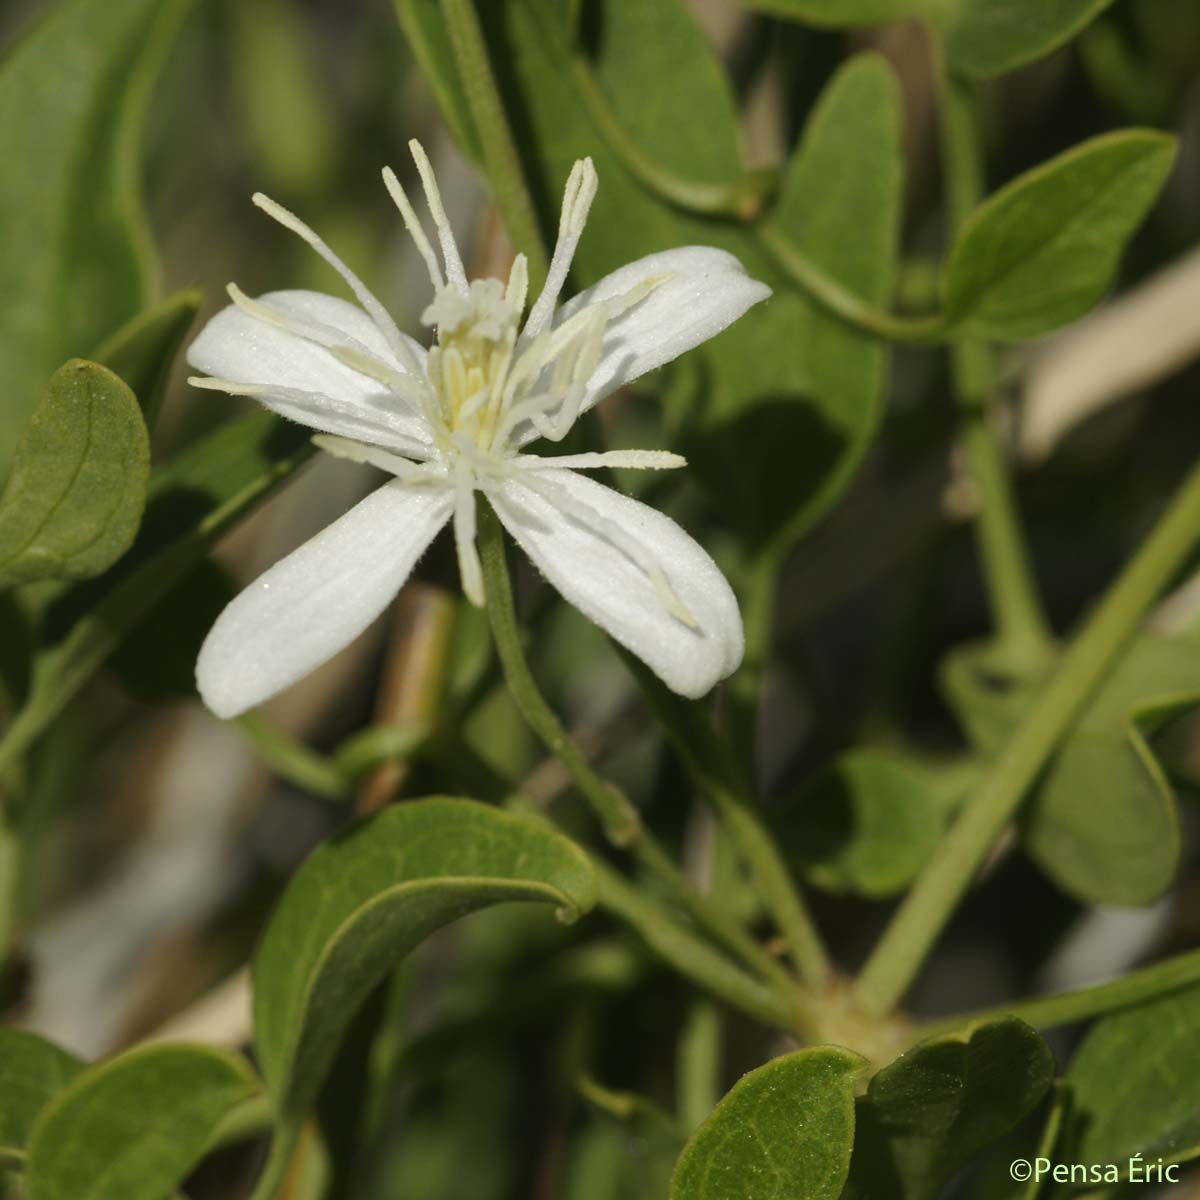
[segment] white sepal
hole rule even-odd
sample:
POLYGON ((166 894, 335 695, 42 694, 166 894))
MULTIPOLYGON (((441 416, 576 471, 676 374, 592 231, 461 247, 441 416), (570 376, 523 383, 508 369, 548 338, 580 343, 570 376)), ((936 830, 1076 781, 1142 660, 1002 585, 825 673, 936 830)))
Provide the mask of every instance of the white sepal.
MULTIPOLYGON (((429 427, 414 405, 390 391, 386 385, 341 362, 328 348, 279 326, 259 319, 233 303, 214 316, 191 345, 186 356, 190 366, 214 378, 214 386, 221 390, 222 381, 237 385, 241 394, 248 387, 265 390, 252 393, 269 408, 318 430, 363 440, 369 435, 381 445, 397 446, 430 442, 429 427), (301 393, 313 397, 311 404, 302 401, 301 393)), ((313 322, 344 334, 350 344, 360 346, 396 373, 407 374, 371 319, 358 306, 319 292, 291 290, 268 293, 256 301, 300 322, 313 322)), ((410 338, 412 355, 423 365, 426 351, 410 338)))
POLYGON ((772 295, 770 287, 748 276, 738 259, 724 250, 694 245, 653 254, 629 263, 568 300, 555 315, 556 328, 591 305, 620 297, 649 282, 654 283, 645 298, 608 321, 600 360, 589 381, 581 411, 585 411, 612 392, 716 336, 757 303, 772 295))
POLYGON ((448 522, 453 506, 453 492, 445 487, 413 486, 397 480, 385 484, 249 585, 224 609, 202 646, 196 669, 197 686, 206 705, 219 717, 230 718, 261 703, 318 667, 360 635, 384 611, 438 531, 448 522))
POLYGON ((700 697, 739 666, 745 648, 742 623, 734 593, 709 555, 668 516, 570 470, 549 470, 517 475, 488 488, 488 496, 505 527, 549 581, 571 603, 653 669, 672 690, 689 697, 700 697), (561 495, 559 504, 532 485, 545 480, 561 495), (646 567, 654 564, 670 590, 666 596, 646 567))

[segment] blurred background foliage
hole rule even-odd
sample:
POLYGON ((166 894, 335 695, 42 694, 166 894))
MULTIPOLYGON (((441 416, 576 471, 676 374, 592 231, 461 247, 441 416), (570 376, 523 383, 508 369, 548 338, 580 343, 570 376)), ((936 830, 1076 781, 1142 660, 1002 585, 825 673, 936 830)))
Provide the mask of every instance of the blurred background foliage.
MULTIPOLYGON (((726 565, 748 611, 751 661, 726 698, 752 736, 760 788, 840 963, 855 966, 882 925, 887 899, 912 880, 972 776, 956 706, 977 746, 1012 719, 956 695, 952 649, 984 637, 990 622, 969 527, 975 499, 959 458, 944 354, 915 346, 886 351, 790 284, 759 236, 718 213, 699 216, 662 201, 599 130, 590 85, 652 166, 712 189, 718 204, 765 205, 753 167, 789 163, 767 212, 814 261, 875 304, 920 313, 934 305, 944 217, 929 47, 917 24, 828 32, 723 1, 489 3, 481 7, 544 229, 553 229, 560 187, 575 156, 595 157, 601 188, 576 265, 582 283, 640 254, 691 241, 728 246, 779 295, 715 344, 604 406, 598 418, 608 444, 684 448, 695 466, 684 481, 620 478, 667 507, 726 565), (577 20, 584 77, 562 31, 577 20), (845 177, 813 207, 813 183, 845 177)), ((25 764, 19 938, 3 984, 9 1014, 86 1057, 112 1051, 186 1013, 186 1029, 237 1043, 246 1021, 236 986, 197 1011, 194 1001, 241 965, 287 872, 347 815, 402 795, 454 792, 498 801, 513 791, 587 829, 561 768, 543 759, 501 683, 481 619, 458 598, 451 554, 438 545, 387 619, 337 660, 269 706, 265 719, 223 726, 199 709, 190 681, 196 646, 231 590, 345 509, 371 482, 359 468, 322 460, 270 500, 183 578, 37 742, 25 764), (422 748, 403 763, 333 776, 295 742, 325 754, 366 724, 391 725, 422 748)), ((48 373, 69 355, 89 353, 152 296, 201 289, 200 321, 222 304, 229 279, 247 291, 334 286, 320 260, 253 209, 248 196, 261 189, 305 217, 412 331, 427 300, 424 274, 378 177, 414 136, 429 148, 473 274, 504 273, 511 251, 476 171, 468 118, 440 115, 435 44, 419 61, 387 0, 202 0, 155 10, 165 62, 146 98, 142 177, 153 245, 68 289, 52 328, 9 322, 3 405, 4 463, 48 373)), ((372 1003, 328 1088, 324 1151, 310 1157, 344 1195, 412 1200, 623 1200, 662 1194, 686 1130, 671 1115, 677 1039, 699 1015, 686 989, 622 932, 598 920, 564 930, 522 910, 494 910, 435 936, 372 1003)), ((1075 42, 984 88, 988 185, 994 187, 1088 137, 1138 122, 1181 137, 1177 168, 1121 265, 1121 292, 1172 278, 1170 318, 1136 303, 1003 353, 1001 411, 1039 581, 1055 628, 1070 627, 1136 545, 1200 446, 1200 202, 1200 7, 1191 0, 1116 0, 1075 42)), ((1200 916, 1193 786, 1200 775, 1198 732, 1185 720, 1159 743, 1183 797, 1181 839, 1164 868, 1138 860, 1097 895, 1094 871, 1058 887, 1007 842, 953 924, 911 1000, 915 1012, 942 1013, 1092 980, 1196 941, 1200 916), (1151 900, 1173 887, 1150 907, 1118 911, 1084 904, 1151 900)), ((574 735, 702 875, 715 834, 603 636, 528 577, 520 579, 538 676, 574 735)), ((152 430, 154 461, 165 461, 247 406, 185 385, 176 365, 152 430)), ((758 1027, 730 1018, 724 1083, 780 1046, 758 1027)), ((232 1152, 205 1165, 189 1195, 231 1196, 253 1164, 232 1152)), ((65 263, 123 216, 81 205, 86 226, 60 231, 65 263)), ((714 892, 744 912, 755 904, 727 855, 716 855, 714 892)), ((52 6, 11 0, 0 10, 0 43, 8 43, 52 6)), ((14 609, 0 627, 10 678, 20 678, 28 631, 14 609)), ((1124 744, 1124 716, 1148 689, 1130 681, 1096 738, 1124 744)), ((9 136, 0 101, 0 142, 12 172, 40 147, 9 136)), ((1195 625, 1195 600, 1179 595, 1161 621, 1175 630, 1195 625)), ((32 233, 1 208, 14 263, 32 233)), ((398 2, 399 15, 420 35, 424 4, 398 2)), ((75 187, 99 186, 82 145, 75 187)), ((1200 677, 1173 647, 1180 691, 1200 677)), ((140 19, 130 61, 149 56, 140 19)), ((33 290, 45 276, 36 263, 17 283, 33 290)), ((53 96, 40 135, 53 148, 53 96)))

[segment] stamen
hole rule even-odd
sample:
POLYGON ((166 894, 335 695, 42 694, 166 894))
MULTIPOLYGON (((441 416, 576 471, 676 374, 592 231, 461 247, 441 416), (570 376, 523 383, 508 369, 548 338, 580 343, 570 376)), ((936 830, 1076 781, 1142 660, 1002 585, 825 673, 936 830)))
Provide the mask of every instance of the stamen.
POLYGON ((446 270, 447 279, 462 290, 467 289, 467 280, 462 260, 453 233, 446 216, 439 189, 429 160, 422 146, 415 138, 409 141, 409 148, 421 179, 429 209, 435 224, 446 270))
POLYGON ((509 377, 506 387, 506 404, 511 402, 520 386, 537 377, 543 368, 557 357, 601 314, 607 322, 607 308, 603 305, 591 305, 572 316, 555 329, 541 333, 533 343, 522 349, 509 377))
POLYGON ((186 381, 196 388, 256 399, 265 406, 299 423, 315 428, 314 419, 336 417, 339 423, 349 423, 362 429, 365 438, 377 443, 384 437, 390 447, 418 460, 428 460, 437 453, 433 446, 388 427, 385 422, 371 422, 372 410, 364 410, 361 405, 321 393, 275 385, 244 383, 216 377, 190 376, 186 381))
POLYGON ((439 263, 422 225, 394 171, 389 167, 385 167, 382 173, 386 188, 401 214, 403 222, 425 264, 435 292, 439 291, 446 285, 439 263))
POLYGON ((527 298, 528 286, 528 271, 527 256, 519 252, 514 258, 510 272, 505 295, 505 302, 511 307, 518 318, 523 309, 527 298))
POLYGON ((432 482, 445 476, 445 469, 441 463, 416 463, 375 446, 336 435, 318 434, 311 439, 312 443, 322 450, 339 459, 375 466, 411 483, 432 482))
POLYGON ((598 179, 592 160, 588 157, 575 163, 565 187, 558 236, 544 288, 532 308, 522 336, 527 340, 535 337, 551 322, 557 300, 566 279, 598 186, 598 179))
POLYGON ((252 198, 253 202, 276 221, 308 243, 348 284, 359 302, 388 342, 396 356, 414 376, 421 377, 420 365, 387 311, 354 273, 327 245, 314 231, 297 217, 261 192, 256 192, 252 198))
POLYGON ((574 315, 555 330, 542 334, 516 361, 505 389, 504 415, 492 440, 494 446, 500 447, 523 421, 529 421, 541 436, 560 440, 578 417, 586 392, 586 384, 594 370, 602 345, 607 319, 607 306, 597 303, 574 315), (551 361, 557 365, 550 388, 513 403, 519 388, 537 377, 551 361), (545 415, 554 406, 559 410, 553 421, 545 415))
POLYGON ((509 460, 509 465, 522 469, 535 471, 565 468, 583 470, 611 467, 616 468, 662 470, 678 469, 687 466, 687 460, 682 456, 667 451, 651 450, 614 450, 557 456, 519 455, 509 460))
POLYGON ((674 272, 664 272, 641 281, 622 293, 605 301, 610 321, 624 313, 647 297, 674 276, 674 272))
POLYGON ((235 305, 250 316, 301 339, 326 349, 336 359, 357 372, 389 387, 410 402, 414 402, 414 389, 422 385, 411 376, 402 373, 381 360, 353 338, 332 327, 317 322, 294 317, 266 303, 249 297, 232 281, 225 289, 235 305))
POLYGON ((606 305, 598 304, 585 310, 579 334, 562 350, 556 361, 551 383, 551 393, 562 398, 556 411, 551 414, 535 412, 529 418, 534 427, 542 436, 554 441, 561 441, 579 417, 586 394, 586 385, 595 370, 602 348, 607 319, 606 305))
POLYGON ((453 523, 458 565, 463 589, 469 601, 477 607, 483 607, 486 599, 484 588, 481 563, 475 542, 476 530, 475 497, 471 475, 465 463, 458 462, 455 472, 455 503, 453 523))

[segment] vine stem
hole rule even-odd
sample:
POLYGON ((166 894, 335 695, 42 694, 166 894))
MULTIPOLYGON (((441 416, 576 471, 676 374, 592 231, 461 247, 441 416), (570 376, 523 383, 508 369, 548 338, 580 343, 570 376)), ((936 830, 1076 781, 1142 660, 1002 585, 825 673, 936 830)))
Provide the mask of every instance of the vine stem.
POLYGON ((493 189, 496 201, 515 247, 526 255, 530 284, 534 294, 545 276, 548 262, 536 214, 489 58, 474 0, 440 0, 442 18, 449 34, 458 71, 482 150, 484 169, 493 189))
POLYGON ((764 826, 744 792, 716 785, 709 793, 736 848, 748 864, 759 891, 778 925, 793 960, 803 980, 811 986, 817 987, 827 982, 830 976, 830 966, 824 947, 813 922, 772 837, 764 826))
MULTIPOLYGON (((979 491, 976 535, 999 641, 1014 662, 1029 667, 1042 666, 1053 654, 1053 638, 1039 599, 1007 465, 990 418, 989 404, 994 386, 993 354, 985 344, 968 339, 956 343, 951 350, 953 383, 960 412, 960 434, 974 484, 979 491)), ((975 98, 971 85, 948 75, 942 67, 940 130, 949 232, 953 237, 983 196, 982 156, 979 144, 975 98)))
POLYGON ((670 921, 664 920, 660 909, 607 865, 593 858, 598 882, 598 904, 635 930, 659 957, 719 999, 771 1026, 795 1032, 810 1028, 811 1024, 798 1004, 799 995, 784 995, 750 977, 705 943, 670 921))
POLYGON ((502 528, 490 506, 480 498, 477 533, 489 615, 497 651, 511 695, 525 719, 550 752, 560 759, 580 792, 599 819, 611 844, 631 851, 636 858, 669 887, 673 896, 693 917, 739 959, 781 988, 791 990, 793 983, 785 969, 735 921, 693 887, 650 831, 643 826, 638 811, 623 793, 607 781, 598 776, 568 736, 538 688, 525 657, 515 612, 502 528))
POLYGON ((938 1019, 921 1027, 920 1035, 924 1037, 953 1032, 973 1024, 1006 1016, 1015 1016, 1040 1029, 1048 1029, 1085 1020, 1144 1002, 1193 984, 1200 983, 1200 951, 1192 951, 1137 970, 1121 978, 1055 995, 1018 1000, 1010 1004, 938 1019))
POLYGON ((866 1012, 881 1016, 899 1002, 998 834, 1012 818, 1026 792, 1098 683, 1134 634, 1144 614, 1188 558, 1200 534, 1200 469, 1199 465, 1188 475, 1160 520, 1061 659, 1061 663, 995 761, 992 769, 939 847, 936 854, 898 910, 855 985, 855 999, 866 1012))
POLYGON ((789 952, 804 982, 815 988, 827 983, 831 972, 827 954, 803 898, 793 880, 775 842, 761 820, 752 799, 754 792, 745 772, 739 770, 727 738, 720 737, 701 708, 671 693, 638 658, 623 650, 623 658, 699 790, 714 806, 737 854, 749 868, 753 883, 788 945, 789 952))
POLYGON ((15 936, 18 912, 21 868, 21 840, 18 831, 8 824, 6 815, 0 814, 0 968, 5 964, 15 936))
POLYGON ((756 237, 782 271, 799 287, 835 315, 864 331, 890 341, 923 344, 945 342, 952 334, 943 314, 915 317, 899 316, 871 305, 805 256, 784 231, 767 219, 754 226, 756 237))
POLYGON ((674 206, 702 215, 734 217, 741 220, 753 219, 761 210, 767 194, 775 182, 775 171, 747 172, 731 182, 712 182, 681 177, 643 150, 614 114, 589 64, 579 50, 570 54, 570 74, 584 105, 608 147, 618 156, 631 174, 661 199, 674 206))
POLYGON ((943 314, 916 317, 898 316, 869 304, 805 256, 781 228, 762 217, 778 180, 778 169, 765 169, 746 172, 732 182, 716 183, 682 177, 644 150, 618 119, 585 57, 578 50, 565 53, 560 64, 568 71, 584 106, 605 144, 634 178, 651 193, 672 206, 701 216, 723 216, 750 224, 756 239, 790 279, 827 309, 857 327, 887 340, 917 343, 945 342, 950 332, 943 314))
POLYGON ((690 1004, 678 1036, 676 1078, 677 1106, 680 1121, 689 1136, 706 1120, 719 1099, 722 1056, 722 1037, 721 1014, 711 1000, 705 997, 697 997, 690 1004))

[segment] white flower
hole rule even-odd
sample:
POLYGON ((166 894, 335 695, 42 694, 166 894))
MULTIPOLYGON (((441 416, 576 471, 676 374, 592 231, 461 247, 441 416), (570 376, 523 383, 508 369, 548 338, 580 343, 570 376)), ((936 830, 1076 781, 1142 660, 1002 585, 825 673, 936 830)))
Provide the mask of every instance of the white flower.
POLYGON ((385 182, 429 271, 435 293, 421 320, 436 329, 436 343, 427 351, 401 331, 362 283, 306 225, 260 193, 254 203, 310 244, 345 280, 360 304, 309 291, 274 291, 254 301, 230 284, 232 303, 212 319, 189 349, 188 362, 206 375, 192 384, 254 398, 271 410, 319 431, 318 445, 336 455, 375 465, 395 477, 243 590, 219 616, 196 663, 199 692, 212 712, 228 718, 254 706, 307 674, 353 640, 386 608, 438 531, 452 521, 463 588, 476 605, 485 599, 475 540, 475 492, 483 492, 505 527, 562 595, 653 669, 674 691, 697 698, 736 668, 743 654, 743 626, 733 593, 711 558, 673 520, 578 473, 601 465, 657 469, 684 466, 682 457, 659 451, 627 451, 543 457, 522 450, 538 436, 559 441, 581 413, 618 388, 711 338, 771 293, 724 250, 694 246, 654 254, 623 267, 560 307, 557 303, 598 182, 590 158, 576 163, 565 190, 558 239, 544 288, 521 326, 527 288, 526 259, 517 256, 506 286, 494 278, 468 282, 427 158, 417 142, 411 143, 441 250, 440 262, 394 173, 384 170, 385 182))

